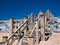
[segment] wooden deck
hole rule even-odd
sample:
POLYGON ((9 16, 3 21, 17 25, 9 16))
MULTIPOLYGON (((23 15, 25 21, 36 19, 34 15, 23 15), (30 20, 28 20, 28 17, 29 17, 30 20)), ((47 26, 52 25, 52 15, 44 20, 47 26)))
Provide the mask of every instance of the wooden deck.
POLYGON ((60 45, 60 33, 58 33, 55 32, 51 34, 53 35, 47 40, 49 41, 41 41, 39 45, 60 45))

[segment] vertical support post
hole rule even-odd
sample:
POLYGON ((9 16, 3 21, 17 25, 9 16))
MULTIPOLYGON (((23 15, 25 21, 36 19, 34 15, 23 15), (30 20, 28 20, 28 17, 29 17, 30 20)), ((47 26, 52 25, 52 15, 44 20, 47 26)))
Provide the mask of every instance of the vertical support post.
MULTIPOLYGON (((24 31, 24 34, 26 34, 26 32, 28 29, 28 22, 24 25, 26 25, 26 27, 24 31)), ((28 17, 26 15, 24 18, 24 22, 28 21, 28 17)))
POLYGON ((28 45, 34 45, 34 37, 30 36, 32 37, 28 37, 28 45))
POLYGON ((43 12, 41 10, 40 14, 40 18, 41 30, 41 41, 45 41, 45 16, 43 12))
POLYGON ((49 33, 50 36, 50 19, 47 19, 47 23, 48 29, 47 29, 49 33))
POLYGON ((21 24, 20 27, 22 25, 22 21, 20 22, 21 24))
POLYGON ((46 22, 47 18, 45 15, 45 28, 47 31, 47 20, 46 22))
POLYGON ((13 23, 14 19, 12 18, 10 18, 10 35, 14 32, 13 29, 13 23))
MULTIPOLYGON (((13 32, 14 32, 13 27, 14 19, 12 18, 10 18, 10 37, 13 32)), ((12 43, 13 39, 13 36, 12 39, 10 40, 12 43)))
POLYGON ((30 15, 28 15, 28 22, 30 25, 30 15))
POLYGON ((32 12, 31 15, 31 22, 33 22, 34 16, 32 12))
POLYGON ((38 35, 38 29, 39 31, 38 26, 38 20, 36 23, 36 45, 38 45, 38 40, 39 42, 38 35))

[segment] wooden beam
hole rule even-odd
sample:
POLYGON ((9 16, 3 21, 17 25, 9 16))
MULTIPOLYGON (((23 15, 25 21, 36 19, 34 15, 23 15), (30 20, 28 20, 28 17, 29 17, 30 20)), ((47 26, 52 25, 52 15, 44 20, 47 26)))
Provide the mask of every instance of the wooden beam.
POLYGON ((38 35, 38 29, 39 31, 38 26, 38 20, 36 23, 36 45, 38 45, 38 40, 39 42, 38 35))
POLYGON ((45 41, 45 16, 43 12, 40 12, 40 18, 41 30, 41 41, 45 41))
POLYGON ((12 18, 10 18, 10 35, 14 32, 13 29, 13 25, 14 19, 12 18))
POLYGON ((26 34, 26 32, 28 29, 28 22, 27 19, 28 21, 28 16, 25 16, 24 18, 24 22, 25 22, 27 23, 24 25, 27 25, 24 31, 24 34, 26 34), (26 22, 26 21, 27 21, 27 22, 26 22))

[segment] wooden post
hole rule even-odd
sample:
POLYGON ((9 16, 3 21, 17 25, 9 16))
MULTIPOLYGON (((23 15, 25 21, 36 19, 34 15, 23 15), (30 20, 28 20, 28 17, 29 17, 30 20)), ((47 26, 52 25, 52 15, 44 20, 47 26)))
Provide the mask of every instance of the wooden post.
POLYGON ((41 10, 40 12, 40 18, 41 30, 41 41, 45 41, 45 16, 43 12, 41 10))
MULTIPOLYGON (((24 34, 26 34, 26 32, 28 29, 28 21, 26 24, 26 27, 24 31, 24 34)), ((28 18, 26 15, 24 18, 24 22, 25 22, 29 19, 28 18)))
POLYGON ((47 21, 48 31, 50 31, 50 19, 47 19, 47 21))
POLYGON ((28 24, 30 24, 30 15, 28 15, 28 24))
POLYGON ((50 19, 47 19, 47 28, 48 26, 47 30, 49 33, 49 37, 50 35, 50 19))
POLYGON ((10 35, 14 32, 13 29, 13 23, 14 19, 12 18, 10 18, 10 35))
MULTIPOLYGON (((11 37, 11 35, 12 35, 14 31, 13 28, 14 19, 12 18, 10 18, 10 32, 9 32, 11 37)), ((11 42, 13 42, 13 36, 10 41, 11 42)))
POLYGON ((32 12, 31 14, 31 24, 33 22, 34 18, 34 16, 32 12))
POLYGON ((39 31, 38 26, 38 20, 36 23, 36 45, 38 45, 38 40, 39 42, 38 35, 38 29, 39 31))
POLYGON ((34 45, 34 37, 30 36, 29 38, 28 36, 28 45, 34 45))

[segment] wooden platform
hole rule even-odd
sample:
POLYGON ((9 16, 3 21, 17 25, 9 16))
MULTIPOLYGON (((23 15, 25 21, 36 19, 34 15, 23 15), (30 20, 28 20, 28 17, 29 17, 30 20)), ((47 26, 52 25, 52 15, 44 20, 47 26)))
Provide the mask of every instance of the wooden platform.
POLYGON ((49 41, 41 41, 39 45, 60 45, 60 33, 58 33, 55 32, 51 34, 53 35, 47 40, 49 41))

